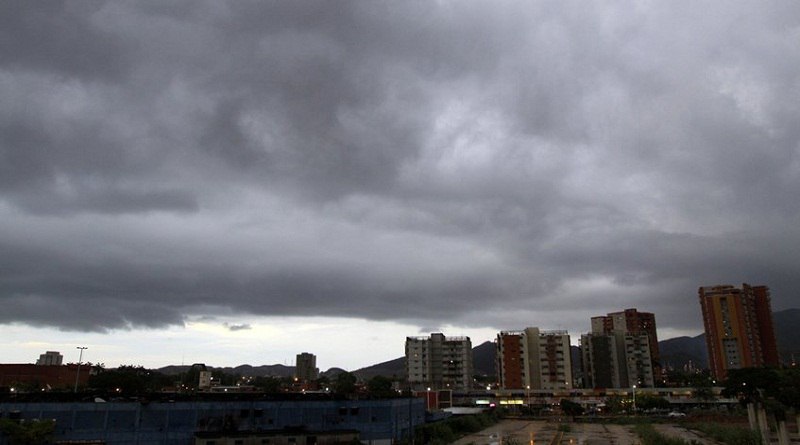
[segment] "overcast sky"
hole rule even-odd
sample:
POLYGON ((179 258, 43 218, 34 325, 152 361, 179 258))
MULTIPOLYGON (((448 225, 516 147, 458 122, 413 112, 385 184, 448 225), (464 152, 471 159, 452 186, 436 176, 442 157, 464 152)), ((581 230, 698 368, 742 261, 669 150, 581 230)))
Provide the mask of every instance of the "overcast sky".
POLYGON ((768 284, 775 310, 800 306, 800 2, 784 1, 289 2, 155 1, 0 2, 0 305, 0 354, 5 362, 31 362, 46 349, 60 349, 69 361, 77 361, 76 345, 88 345, 87 360, 152 366, 201 361, 214 365, 285 363, 304 350, 317 354, 320 367, 356 368, 403 355, 405 335, 466 334, 478 345, 502 329, 568 329, 574 340, 589 329, 589 317, 632 307, 655 313, 661 338, 702 332, 697 287, 723 283, 768 284))

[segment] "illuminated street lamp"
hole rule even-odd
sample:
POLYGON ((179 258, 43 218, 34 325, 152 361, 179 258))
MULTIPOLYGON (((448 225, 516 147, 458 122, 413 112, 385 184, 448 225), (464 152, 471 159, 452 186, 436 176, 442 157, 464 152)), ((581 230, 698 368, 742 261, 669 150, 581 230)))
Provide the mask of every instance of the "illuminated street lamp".
POLYGON ((636 387, 635 383, 632 387, 633 405, 633 409, 634 415, 636 412, 636 394, 635 389, 636 391, 636 387))
POLYGON ((526 404, 528 407, 529 410, 530 408, 530 385, 526 385, 526 404))

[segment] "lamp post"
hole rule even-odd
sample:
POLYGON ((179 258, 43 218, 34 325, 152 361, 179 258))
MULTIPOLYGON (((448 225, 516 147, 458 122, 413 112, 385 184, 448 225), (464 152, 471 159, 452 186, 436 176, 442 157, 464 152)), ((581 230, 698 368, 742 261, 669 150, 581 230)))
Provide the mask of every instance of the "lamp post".
POLYGON ((635 389, 636 391, 636 386, 635 383, 632 387, 633 409, 634 415, 636 412, 636 394, 635 389))
POLYGON ((530 385, 526 385, 526 404, 529 411, 530 411, 530 385))
POLYGON ((82 358, 83 351, 87 349, 88 349, 88 347, 78 346, 80 347, 75 347, 80 350, 78 366, 76 372, 76 377, 74 389, 74 393, 77 393, 77 389, 78 387, 80 370, 82 358))

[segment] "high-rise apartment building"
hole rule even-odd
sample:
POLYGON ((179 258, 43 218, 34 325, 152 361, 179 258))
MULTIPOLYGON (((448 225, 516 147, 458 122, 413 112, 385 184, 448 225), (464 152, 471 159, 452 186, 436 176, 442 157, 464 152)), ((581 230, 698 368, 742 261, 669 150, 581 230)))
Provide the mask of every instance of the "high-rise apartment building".
POLYGON ((428 337, 407 337, 405 346, 406 358, 405 362, 407 379, 413 389, 471 389, 473 377, 472 346, 470 337, 447 337, 441 333, 433 333, 428 337))
POLYGON ((777 366, 779 361, 773 323, 769 288, 765 286, 752 286, 744 283, 740 286, 723 285, 700 287, 698 291, 703 317, 710 367, 713 375, 719 379, 725 379, 728 369, 737 369, 750 367, 777 366))
POLYGON ((610 333, 614 331, 619 331, 631 334, 647 334, 648 340, 650 350, 651 366, 656 375, 660 372, 660 355, 656 327, 655 314, 647 312, 640 312, 634 308, 630 308, 623 311, 609 313, 605 316, 592 317, 591 321, 593 333, 610 333))
MULTIPOLYGON (((617 350, 617 342, 614 334, 590 333, 581 336, 580 342, 583 366, 583 387, 588 388, 615 388, 622 387, 623 376, 621 375, 624 371, 619 359, 621 355, 617 350)), ((626 381, 628 376, 624 376, 626 381)))
POLYGON ((612 388, 636 386, 643 387, 653 387, 660 372, 658 344, 654 314, 632 308, 591 318, 591 333, 582 336, 581 341, 583 368, 583 386, 589 388, 612 388))
POLYGON ((570 341, 569 334, 565 331, 541 331, 535 327, 529 327, 522 331, 501 331, 497 337, 497 372, 500 385, 502 389, 570 389, 572 385, 572 371, 570 341))
POLYGON ((305 352, 296 355, 295 377, 300 381, 305 382, 316 380, 319 374, 319 370, 316 366, 316 356, 313 354, 305 352))
POLYGON ((581 349, 583 365, 583 386, 587 388, 625 388, 633 386, 642 387, 654 387, 654 376, 650 354, 649 337, 643 333, 627 333, 618 329, 609 333, 601 332, 593 332, 581 336, 581 349))
POLYGON ((45 366, 58 366, 62 365, 63 361, 63 356, 57 351, 46 351, 46 353, 40 354, 39 358, 36 363, 36 365, 45 366))

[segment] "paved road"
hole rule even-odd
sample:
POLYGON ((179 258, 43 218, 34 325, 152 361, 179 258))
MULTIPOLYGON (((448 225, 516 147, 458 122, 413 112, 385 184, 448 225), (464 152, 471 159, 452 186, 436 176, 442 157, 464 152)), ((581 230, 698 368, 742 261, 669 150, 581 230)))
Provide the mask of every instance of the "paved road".
MULTIPOLYGON (((549 445, 558 432, 558 423, 539 420, 505 420, 480 432, 466 436, 456 441, 453 445, 501 445, 505 439, 511 438, 516 443, 522 445, 549 445)), ((569 431, 563 434, 560 445, 636 445, 640 443, 631 426, 623 425, 583 423, 568 423, 569 431)), ((695 440, 704 445, 715 445, 715 442, 702 438, 694 433, 678 426, 665 424, 655 424, 655 428, 660 432, 668 436, 680 437, 687 440, 695 440)))

